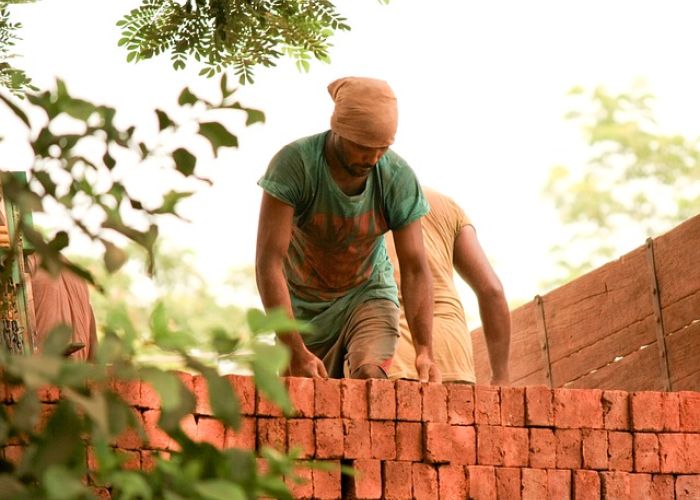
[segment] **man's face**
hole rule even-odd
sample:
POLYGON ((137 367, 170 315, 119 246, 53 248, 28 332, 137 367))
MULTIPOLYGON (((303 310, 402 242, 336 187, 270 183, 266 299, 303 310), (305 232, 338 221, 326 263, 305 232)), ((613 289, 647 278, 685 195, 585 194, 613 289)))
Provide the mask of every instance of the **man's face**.
POLYGON ((388 147, 374 148, 361 145, 336 135, 334 143, 335 152, 342 167, 353 177, 364 178, 368 177, 371 172, 378 162, 388 149, 388 147))

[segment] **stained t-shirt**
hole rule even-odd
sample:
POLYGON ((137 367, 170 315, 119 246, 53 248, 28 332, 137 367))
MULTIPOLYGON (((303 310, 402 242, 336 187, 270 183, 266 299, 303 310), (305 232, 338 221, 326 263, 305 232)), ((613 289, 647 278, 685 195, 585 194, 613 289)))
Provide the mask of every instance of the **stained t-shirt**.
POLYGON ((369 299, 389 299, 398 304, 396 284, 382 235, 389 230, 399 229, 425 215, 430 210, 415 175, 406 162, 391 149, 386 152, 368 177, 363 193, 347 196, 334 181, 324 155, 324 143, 329 131, 300 139, 282 148, 271 161, 266 172, 258 183, 266 192, 294 208, 292 236, 284 269, 296 318, 308 321, 314 326, 314 333, 304 336, 307 345, 321 344, 335 339, 355 306, 369 299))
MULTIPOLYGON (((432 273, 434 298, 432 335, 433 341, 433 354, 444 381, 457 381, 476 382, 471 339, 465 318, 465 313, 453 279, 454 244, 463 227, 472 224, 464 212, 452 199, 425 187, 424 192, 431 208, 430 212, 421 222, 426 256, 432 273)), ((389 378, 399 378, 418 379, 415 364, 415 352, 405 314, 402 307, 400 321, 400 335, 395 355, 389 370, 389 378)), ((398 263, 392 239, 387 236, 387 241, 390 258, 393 262, 398 263)))

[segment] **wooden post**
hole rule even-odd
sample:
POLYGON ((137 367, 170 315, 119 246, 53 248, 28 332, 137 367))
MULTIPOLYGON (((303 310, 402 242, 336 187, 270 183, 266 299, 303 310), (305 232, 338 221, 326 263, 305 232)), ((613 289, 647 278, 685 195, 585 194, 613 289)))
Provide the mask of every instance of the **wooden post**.
POLYGON ((657 341, 662 383, 665 391, 672 391, 672 384, 670 374, 668 357, 665 339, 665 334, 661 304, 655 263, 653 238, 649 237, 646 241, 648 267, 650 272, 652 300, 655 320, 657 341))
POLYGON ((547 380, 547 385, 551 388, 553 387, 553 383, 550 359, 549 350, 547 329, 546 326, 544 306, 542 297, 539 295, 535 295, 535 303, 537 310, 536 318, 537 326, 540 336, 540 345, 543 352, 543 357, 545 365, 545 376, 547 380))

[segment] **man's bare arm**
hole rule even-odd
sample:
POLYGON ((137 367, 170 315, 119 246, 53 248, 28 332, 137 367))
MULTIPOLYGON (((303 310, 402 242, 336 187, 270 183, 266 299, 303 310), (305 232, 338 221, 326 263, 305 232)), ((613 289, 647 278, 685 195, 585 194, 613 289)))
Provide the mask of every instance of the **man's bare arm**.
POLYGON ((400 229, 393 232, 395 247, 399 263, 401 288, 404 308, 413 343, 416 353, 416 369, 420 381, 441 382, 439 370, 433 359, 432 342, 433 300, 432 280, 423 245, 420 219, 400 229))
POLYGON ((478 301, 482 325, 487 345, 492 372, 491 385, 506 385, 510 382, 509 367, 509 356, 511 329, 511 320, 508 306, 502 284, 489 262, 477 238, 475 230, 470 224, 462 228, 455 242, 454 255, 454 267, 462 278, 468 283, 475 293, 478 301))
MULTIPOLYGON (((256 281, 261 299, 266 310, 282 307, 290 318, 294 318, 291 304, 291 300, 283 267, 291 239, 294 209, 264 191, 260 209, 256 253, 256 281)), ((296 330, 286 332, 277 332, 278 338, 291 349, 291 357, 289 373, 294 376, 327 377, 327 373, 321 360, 315 356, 306 348, 300 335, 296 330)))

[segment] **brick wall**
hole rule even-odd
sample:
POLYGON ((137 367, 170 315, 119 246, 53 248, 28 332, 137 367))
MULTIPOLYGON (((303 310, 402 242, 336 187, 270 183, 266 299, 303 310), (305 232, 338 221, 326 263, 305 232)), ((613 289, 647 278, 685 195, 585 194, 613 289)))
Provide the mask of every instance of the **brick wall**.
MULTIPOLYGON (((238 376, 227 377, 242 401, 243 423, 238 433, 224 427, 210 416, 204 379, 181 375, 198 400, 196 412, 183 423, 190 436, 220 447, 234 446, 255 449, 268 444, 284 450, 297 445, 302 450, 301 461, 316 460, 353 466, 359 474, 354 478, 342 477, 337 469, 330 471, 299 469, 306 483, 290 484, 297 498, 436 499, 476 498, 483 499, 605 498, 609 499, 700 498, 700 392, 629 392, 581 389, 549 389, 543 386, 503 387, 422 384, 406 381, 285 379, 298 414, 284 419, 278 410, 256 392, 251 378, 238 376)), ((144 443, 131 432, 114 442, 130 459, 128 466, 148 468, 154 454, 173 450, 173 442, 155 426, 159 410, 158 396, 145 384, 133 382, 116 385, 145 426, 148 441, 144 443)), ((57 400, 58 391, 46 390, 40 396, 47 412, 57 400)), ((18 446, 8 446, 2 451, 10 460, 22 452, 18 446)), ((10 392, 2 397, 9 407, 17 398, 10 392)))

